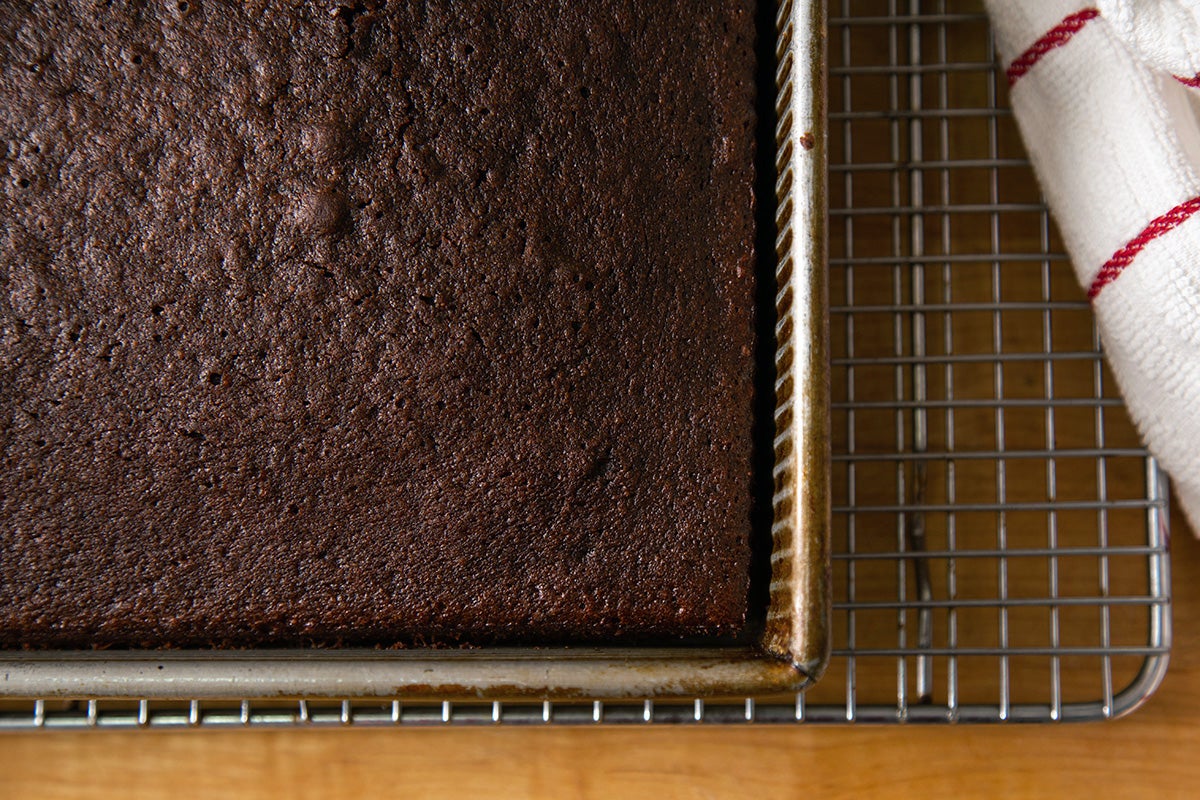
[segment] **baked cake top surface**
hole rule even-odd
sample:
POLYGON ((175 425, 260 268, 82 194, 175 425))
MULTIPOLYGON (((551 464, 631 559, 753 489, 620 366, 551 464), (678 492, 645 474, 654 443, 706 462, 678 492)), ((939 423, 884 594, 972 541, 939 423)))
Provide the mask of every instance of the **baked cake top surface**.
POLYGON ((753 321, 753 17, 746 2, 360 3, 341 5, 190 0, 182 3, 0 3, 0 644, 40 646, 568 641, 729 634, 742 626, 748 589, 753 321))

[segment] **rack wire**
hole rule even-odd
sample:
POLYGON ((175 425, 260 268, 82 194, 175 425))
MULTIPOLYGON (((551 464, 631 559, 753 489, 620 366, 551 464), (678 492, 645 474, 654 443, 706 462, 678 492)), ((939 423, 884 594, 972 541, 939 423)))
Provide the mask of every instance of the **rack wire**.
MULTIPOLYGON (((841 681, 837 716, 851 721, 1104 719, 1128 712, 1154 690, 1166 666, 1169 624, 1164 481, 1140 445, 1104 363, 1096 330, 1036 186, 1010 112, 987 21, 975 2, 842 0, 831 26, 830 106, 835 466, 835 513, 841 547, 837 555, 839 657, 823 689, 807 698, 814 706, 841 681)), ((832 702, 818 716, 834 717, 832 702)))
POLYGON ((835 651, 828 675, 803 696, 624 703, 404 703, 373 700, 200 702, 31 700, 0 703, 0 728, 411 724, 757 722, 971 722, 1087 720, 1116 717, 1137 707, 1156 687, 1166 667, 1169 643, 1166 483, 1140 444, 1107 371, 1090 313, 1042 202, 1008 109, 986 19, 977 3, 952 0, 832 0, 830 9, 831 297, 834 411, 835 651))

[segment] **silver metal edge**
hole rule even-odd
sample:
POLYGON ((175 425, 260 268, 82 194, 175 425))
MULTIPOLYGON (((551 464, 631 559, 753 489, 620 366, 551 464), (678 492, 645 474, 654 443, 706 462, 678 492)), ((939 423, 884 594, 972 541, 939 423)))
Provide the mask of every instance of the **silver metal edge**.
POLYGON ((831 616, 830 389, 828 337, 825 53, 827 33, 824 2, 805 3, 783 0, 778 11, 776 172, 777 176, 777 316, 775 480, 771 600, 764 643, 768 649, 784 655, 813 681, 823 672, 829 660, 831 616))
POLYGON ((732 696, 767 687, 787 687, 796 685, 796 669, 753 648, 693 650, 543 650, 507 648, 436 652, 335 651, 213 652, 200 657, 186 652, 75 653, 71 659, 36 654, 1 664, 2 694, 15 696, 174 699, 301 698, 509 699, 528 698, 587 699, 682 696, 732 696))
POLYGON ((830 653, 830 506, 829 379, 826 271, 825 0, 783 0, 777 14, 777 253, 776 453, 771 596, 766 629, 760 647, 651 649, 639 648, 501 648, 460 651, 135 651, 118 653, 86 651, 0 653, 0 698, 117 698, 182 699, 401 697, 406 699, 511 698, 597 699, 693 696, 726 697, 802 690, 823 672, 830 653))

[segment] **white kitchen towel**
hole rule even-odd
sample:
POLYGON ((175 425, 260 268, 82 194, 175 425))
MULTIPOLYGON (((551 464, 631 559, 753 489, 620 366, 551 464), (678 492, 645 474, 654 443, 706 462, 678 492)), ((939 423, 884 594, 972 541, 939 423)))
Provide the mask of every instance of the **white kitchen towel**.
POLYGON ((1091 298, 1108 358, 1132 415, 1148 445, 1172 477, 1177 495, 1195 531, 1200 531, 1200 213, 1200 0, 987 0, 994 31, 1006 68, 1011 102, 1026 145, 1080 281, 1091 298))

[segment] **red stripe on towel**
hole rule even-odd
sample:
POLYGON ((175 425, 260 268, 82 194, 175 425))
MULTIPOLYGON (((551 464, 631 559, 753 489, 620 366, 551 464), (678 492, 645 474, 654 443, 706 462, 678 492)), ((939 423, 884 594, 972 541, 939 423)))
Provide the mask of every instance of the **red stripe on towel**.
POLYGON ((1200 74, 1197 75, 1190 78, 1179 76, 1173 76, 1178 81, 1186 86, 1193 88, 1200 88, 1200 74))
POLYGON ((1013 85, 1033 68, 1047 53, 1064 45, 1089 22, 1099 16, 1100 12, 1095 8, 1087 8, 1069 15, 1039 38, 1034 44, 1014 60, 1007 69, 1008 85, 1013 85))
POLYGON ((1200 210, 1200 197, 1195 197, 1177 206, 1152 221, 1135 237, 1127 244, 1113 255, 1101 268, 1095 277, 1089 289, 1088 295, 1089 299, 1095 299, 1105 286, 1113 282, 1134 260, 1148 244, 1177 227, 1200 210))

